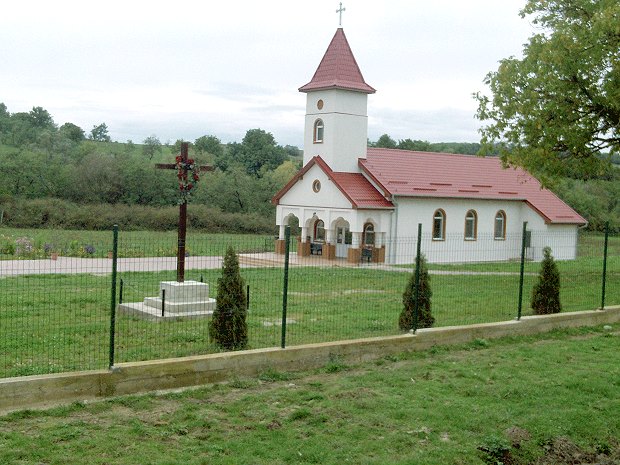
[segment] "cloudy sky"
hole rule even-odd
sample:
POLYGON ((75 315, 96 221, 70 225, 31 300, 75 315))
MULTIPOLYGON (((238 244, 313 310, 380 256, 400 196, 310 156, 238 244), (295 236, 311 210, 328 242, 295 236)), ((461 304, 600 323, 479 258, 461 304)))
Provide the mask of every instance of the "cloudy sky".
MULTIPOLYGON (((217 135, 223 142, 240 141, 248 129, 261 128, 273 133, 278 143, 302 146, 305 96, 296 90, 310 80, 338 26, 338 2, 330 0, 257 0, 213 1, 171 0, 86 2, 67 0, 23 0, 5 3, 0 10, 0 102, 4 102, 11 113, 31 110, 33 106, 41 106, 50 112, 58 125, 71 121, 87 131, 105 121, 113 140, 141 142, 147 137, 155 134, 163 143, 180 139, 192 141, 202 135, 217 135)), ((394 0, 382 2, 367 0, 344 0, 343 27, 366 81, 378 91, 369 97, 369 139, 374 140, 386 132, 396 139, 408 138, 437 141, 477 141, 479 124, 473 116, 477 107, 471 93, 485 90, 483 79, 487 72, 497 69, 499 59, 520 54, 524 43, 534 31, 532 24, 518 15, 526 0, 394 0)))

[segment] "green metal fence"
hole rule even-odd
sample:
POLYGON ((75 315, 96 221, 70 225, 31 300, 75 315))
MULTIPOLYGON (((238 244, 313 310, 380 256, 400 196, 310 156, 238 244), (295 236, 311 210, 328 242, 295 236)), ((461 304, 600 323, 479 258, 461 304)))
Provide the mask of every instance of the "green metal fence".
MULTIPOLYGON (((620 304, 620 235, 581 233, 573 246, 568 238, 531 231, 521 264, 522 233, 506 237, 500 244, 492 238, 476 237, 477 244, 466 243, 461 235, 447 236, 435 242, 428 231, 394 242, 383 241, 386 250, 399 250, 403 254, 395 257, 385 252, 387 262, 372 261, 381 255, 371 253, 353 262, 346 258, 328 258, 327 247, 315 247, 313 256, 298 255, 296 237, 290 240, 290 254, 276 254, 273 237, 208 235, 196 233, 188 235, 186 280, 207 283, 210 297, 215 299, 223 256, 229 244, 236 250, 249 295, 248 324, 249 349, 400 334, 398 323, 406 283, 414 273, 417 246, 428 260, 435 327, 511 320, 519 317, 519 295, 522 303, 521 316, 532 314, 529 302, 540 268, 539 258, 543 246, 548 243, 556 256, 574 255, 569 259, 556 261, 561 274, 561 298, 563 311, 579 311, 620 304), (501 260, 497 260, 498 250, 517 250, 501 260), (475 262, 470 261, 475 244, 475 262)), ((105 240, 84 243, 70 237, 59 238, 52 244, 40 243, 25 236, 13 237, 5 233, 0 244, 0 377, 103 368, 123 362, 203 354, 220 350, 209 335, 210 315, 174 315, 174 302, 162 295, 161 283, 176 281, 176 242, 173 235, 121 231, 116 241, 111 231, 105 240), (164 298, 164 316, 128 311, 122 306, 155 297, 164 298)))

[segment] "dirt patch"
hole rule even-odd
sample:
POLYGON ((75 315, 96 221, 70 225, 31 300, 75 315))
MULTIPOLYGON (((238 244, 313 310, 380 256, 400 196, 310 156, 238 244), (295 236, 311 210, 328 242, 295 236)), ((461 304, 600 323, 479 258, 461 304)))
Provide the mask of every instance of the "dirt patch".
POLYGON ((533 465, 616 465, 620 464, 620 444, 616 442, 612 444, 598 444, 590 451, 583 450, 567 438, 563 437, 559 437, 542 446, 545 450, 544 456, 537 460, 533 465))

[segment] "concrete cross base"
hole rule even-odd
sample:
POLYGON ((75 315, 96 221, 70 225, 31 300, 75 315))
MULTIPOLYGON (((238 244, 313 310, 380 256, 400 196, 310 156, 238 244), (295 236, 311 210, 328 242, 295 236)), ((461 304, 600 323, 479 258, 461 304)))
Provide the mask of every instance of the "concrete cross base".
POLYGON ((133 303, 124 303, 119 305, 119 310, 125 313, 142 317, 149 319, 166 319, 182 317, 192 317, 207 316, 212 314, 216 305, 216 300, 208 297, 209 291, 209 284, 193 281, 188 281, 180 283, 175 281, 160 282, 160 297, 146 297, 143 302, 133 303))

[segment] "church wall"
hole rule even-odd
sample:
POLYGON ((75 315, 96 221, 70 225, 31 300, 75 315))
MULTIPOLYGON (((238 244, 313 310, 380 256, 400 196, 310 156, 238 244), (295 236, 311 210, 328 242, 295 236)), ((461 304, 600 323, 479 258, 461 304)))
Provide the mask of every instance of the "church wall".
POLYGON ((398 198, 397 229, 399 235, 391 237, 391 245, 388 255, 391 262, 398 263, 412 263, 415 257, 417 229, 418 223, 422 223, 423 233, 422 249, 430 263, 447 263, 512 260, 520 258, 522 223, 528 220, 528 230, 533 231, 532 244, 528 251, 528 258, 538 260, 542 259, 542 249, 546 244, 554 248, 554 256, 559 259, 571 259, 575 257, 577 228, 571 225, 547 225, 537 213, 521 201, 510 201, 467 199, 398 198), (445 212, 445 240, 432 240, 433 215, 438 208, 445 212), (469 209, 475 210, 478 219, 476 240, 465 240, 465 216, 469 209), (506 212, 506 239, 497 241, 494 237, 494 219, 499 210, 506 212))

